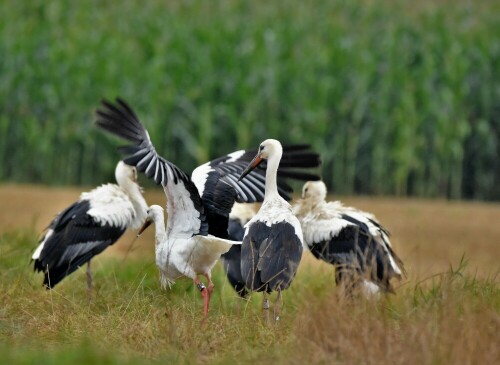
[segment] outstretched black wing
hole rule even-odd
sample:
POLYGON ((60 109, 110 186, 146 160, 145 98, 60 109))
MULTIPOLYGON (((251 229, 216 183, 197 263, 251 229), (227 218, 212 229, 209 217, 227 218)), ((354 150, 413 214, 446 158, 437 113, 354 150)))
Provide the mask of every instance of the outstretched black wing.
MULTIPOLYGON (((266 161, 252 171, 243 180, 238 181, 239 177, 253 158, 257 153, 256 149, 236 151, 208 162, 196 168, 193 172, 191 177, 197 187, 207 211, 209 223, 210 233, 222 238, 227 238, 227 231, 229 214, 234 202, 244 203, 263 202, 265 193, 265 187, 266 161)), ((278 190, 283 199, 290 200, 293 189, 287 184, 287 179, 293 179, 302 181, 319 180, 319 176, 306 171, 306 169, 317 168, 321 162, 318 154, 310 151, 310 145, 291 145, 283 147, 283 154, 278 171, 278 190)))
POLYGON ((168 197, 167 202, 169 209, 169 221, 174 229, 176 227, 185 229, 186 224, 191 225, 192 234, 208 234, 208 225, 204 208, 200 195, 196 187, 189 177, 175 165, 161 156, 157 153, 147 131, 129 105, 119 97, 114 104, 106 100, 102 101, 102 108, 96 111, 96 125, 117 136, 132 142, 129 146, 120 148, 121 153, 125 155, 124 162, 135 167, 157 183, 162 185, 168 197), (182 205, 182 210, 175 210, 174 202, 170 200, 175 200, 178 205, 182 205), (178 204, 181 200, 183 204, 178 204), (174 220, 178 220, 177 224, 174 220))

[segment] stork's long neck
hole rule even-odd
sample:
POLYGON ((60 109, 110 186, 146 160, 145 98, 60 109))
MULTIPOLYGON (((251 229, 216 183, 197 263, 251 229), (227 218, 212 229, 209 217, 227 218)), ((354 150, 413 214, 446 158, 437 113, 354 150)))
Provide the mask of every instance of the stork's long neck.
POLYGON ((166 236, 164 217, 163 211, 159 212, 155 212, 153 219, 155 227, 155 247, 158 247, 160 243, 162 243, 165 239, 165 234, 166 236))
POLYGON ((275 196, 279 196, 278 192, 277 183, 277 173, 280 161, 282 156, 282 152, 281 152, 269 156, 267 166, 266 176, 265 191, 265 200, 269 199, 275 196))

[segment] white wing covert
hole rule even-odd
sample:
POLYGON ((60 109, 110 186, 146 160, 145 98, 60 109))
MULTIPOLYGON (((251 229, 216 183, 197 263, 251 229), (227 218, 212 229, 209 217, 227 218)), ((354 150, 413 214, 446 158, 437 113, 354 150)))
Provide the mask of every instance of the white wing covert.
POLYGON ((80 199, 89 201, 90 205, 90 210, 86 213, 94 218, 96 222, 103 224, 101 225, 107 224, 111 226, 125 228, 133 222, 135 215, 134 207, 127 196, 120 187, 114 184, 106 184, 87 192, 81 194, 80 199))

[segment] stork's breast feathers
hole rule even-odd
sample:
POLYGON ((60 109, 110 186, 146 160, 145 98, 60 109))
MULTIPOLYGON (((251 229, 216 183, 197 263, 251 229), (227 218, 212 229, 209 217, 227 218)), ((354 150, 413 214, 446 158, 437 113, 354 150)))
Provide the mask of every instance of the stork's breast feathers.
POLYGON ((269 199, 264 202, 256 215, 252 218, 250 222, 263 222, 269 227, 274 224, 281 222, 288 222, 294 227, 297 234, 299 236, 302 238, 302 230, 298 218, 293 214, 291 205, 289 203, 279 196, 276 196, 270 199, 269 199))

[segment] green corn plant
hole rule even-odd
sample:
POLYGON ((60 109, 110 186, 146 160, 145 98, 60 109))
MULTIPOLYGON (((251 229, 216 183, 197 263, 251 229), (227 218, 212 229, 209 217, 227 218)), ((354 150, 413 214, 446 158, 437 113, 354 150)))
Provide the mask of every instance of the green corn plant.
POLYGON ((499 133, 500 51, 494 35, 500 33, 500 26, 495 16, 500 7, 495 1, 485 1, 472 7, 464 0, 450 4, 426 1, 418 3, 356 0, 351 2, 316 0, 309 6, 295 0, 290 4, 238 1, 223 1, 210 5, 200 1, 167 4, 155 0, 142 5, 127 0, 117 7, 110 3, 93 6, 91 1, 71 5, 64 1, 21 3, 8 0, 0 5, 0 129, 5 132, 0 139, 1 181, 39 182, 49 184, 97 184, 108 178, 118 157, 115 140, 92 131, 92 114, 101 98, 123 97, 140 113, 161 153, 187 171, 207 159, 238 149, 253 146, 269 136, 288 142, 310 142, 323 155, 322 175, 334 194, 390 194, 456 198, 500 199, 499 133), (27 154, 44 158, 44 168, 25 162, 27 154))

